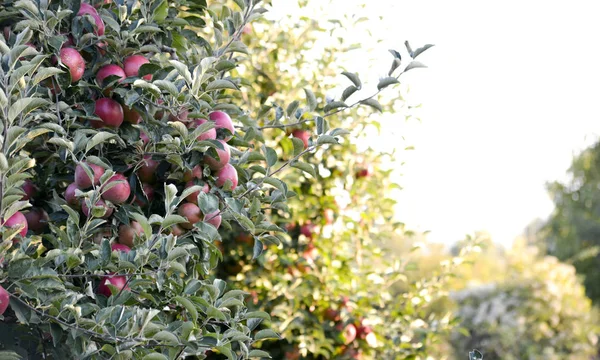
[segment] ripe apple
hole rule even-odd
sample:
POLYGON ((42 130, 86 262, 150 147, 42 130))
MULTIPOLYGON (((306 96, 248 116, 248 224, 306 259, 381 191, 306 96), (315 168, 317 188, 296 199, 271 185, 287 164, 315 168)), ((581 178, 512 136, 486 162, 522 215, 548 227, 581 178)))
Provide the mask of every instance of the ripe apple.
MULTIPOLYGON (((138 111, 133 108, 134 107, 129 107, 124 105, 122 108, 123 108, 124 120, 125 121, 132 124, 138 124, 142 122, 142 118, 138 111)), ((149 141, 149 139, 146 134, 141 131, 140 134, 141 139, 144 135, 149 141)), ((148 142, 146 141, 142 140, 146 143, 148 142)))
POLYGON ((194 179, 202 179, 203 175, 203 170, 201 166, 200 165, 196 165, 192 170, 186 170, 184 173, 183 177, 183 181, 188 182, 193 180, 194 179))
MULTIPOLYGON (((215 128, 211 128, 213 129, 210 129, 204 133, 200 134, 196 139, 200 141, 213 139, 212 140, 216 139, 217 135, 217 132, 215 128)), ((188 124, 188 128, 193 131, 195 128, 207 122, 209 120, 203 119, 195 119, 189 123, 188 124)))
POLYGON ((95 106, 95 110, 94 114, 99 117, 102 121, 94 120, 90 120, 91 126, 95 128, 109 127, 118 128, 123 123, 124 117, 123 109, 121 105, 116 101, 112 99, 108 98, 101 98, 96 101, 95 106))
POLYGON ((76 49, 68 47, 63 47, 60 51, 60 57, 62 64, 68 67, 72 83, 79 81, 83 76, 85 69, 85 61, 81 55, 76 49))
POLYGON ((114 251, 121 251, 127 253, 129 253, 131 249, 130 248, 130 247, 120 243, 113 243, 111 246, 111 250, 114 251))
MULTIPOLYGON (((162 119, 164 116, 164 111, 162 108, 158 108, 154 114, 154 118, 157 120, 162 120, 162 119)), ((162 105, 164 102, 164 100, 160 99, 158 99, 157 102, 158 105, 162 105)))
POLYGON ((313 237, 314 225, 310 223, 304 223, 300 228, 300 233, 309 239, 312 239, 313 237))
MULTIPOLYGON (((186 197, 186 200, 191 203, 198 204, 198 201, 199 191, 196 191, 186 197)), ((208 193, 210 190, 208 184, 204 184, 201 190, 205 193, 208 193)), ((195 185, 197 185, 192 181, 190 181, 186 183, 186 189, 195 185)))
POLYGON ((1 286, 0 287, 0 315, 3 315, 7 309, 9 305, 9 301, 10 297, 9 293, 1 286))
POLYGON ((15 213, 5 221, 4 221, 2 225, 9 228, 18 228, 22 227, 21 231, 18 233, 23 237, 25 237, 27 233, 28 229, 28 223, 26 218, 22 212, 18 211, 15 213))
POLYGON ((307 149, 308 147, 308 143, 310 136, 310 132, 309 132, 305 130, 297 129, 292 132, 292 136, 301 140, 304 144, 304 149, 307 149))
POLYGON ((204 215, 204 222, 206 222, 212 225, 216 228, 218 229, 220 227, 222 219, 221 216, 220 210, 216 210, 216 211, 204 215))
MULTIPOLYGON (((100 166, 93 164, 89 163, 87 164, 92 170, 94 175, 93 180, 89 178, 82 165, 80 164, 77 165, 75 171, 75 182, 78 188, 83 190, 88 188, 94 185, 98 185, 101 177, 104 173, 105 169, 100 166)), ((73 190, 73 196, 74 194, 74 188, 73 190)))
POLYGON ((299 360, 301 356, 301 355, 298 349, 297 348, 290 351, 286 351, 284 355, 284 360, 299 360))
POLYGON ((80 8, 78 12, 77 16, 89 15, 93 18, 95 25, 95 29, 94 33, 99 36, 104 35, 105 29, 105 25, 102 19, 95 8, 90 5, 85 3, 81 3, 80 8))
POLYGON ((223 150, 217 148, 213 149, 216 150, 218 156, 218 160, 214 157, 208 153, 204 157, 204 162, 213 170, 219 170, 225 167, 229 163, 230 157, 230 151, 229 147, 224 140, 217 140, 222 144, 224 148, 223 150))
MULTIPOLYGON (((137 77, 141 66, 150 62, 148 59, 143 56, 139 55, 133 55, 126 58, 123 63, 125 73, 127 77, 137 77)), ((147 81, 152 81, 152 74, 148 74, 142 78, 147 81)))
POLYGON ((104 66, 99 69, 96 75, 96 79, 97 83, 100 87, 104 87, 104 81, 107 77, 112 76, 119 76, 118 82, 121 82, 126 76, 124 70, 119 66, 114 64, 110 64, 104 66))
POLYGON ((150 142, 150 138, 148 136, 144 131, 140 131, 140 138, 142 141, 144 145, 146 145, 150 142))
POLYGON ((114 273, 108 274, 113 276, 106 277, 102 277, 96 293, 109 297, 112 295, 110 288, 108 286, 109 284, 115 286, 119 291, 124 288, 129 289, 126 286, 127 282, 127 278, 124 276, 114 276, 114 273))
POLYGON ((74 191, 78 188, 76 183, 74 182, 70 184, 69 184, 65 191, 64 196, 65 199, 68 204, 74 206, 79 206, 80 204, 79 200, 76 196, 74 191))
POLYGON ((341 319, 340 312, 331 308, 327 308, 329 309, 326 309, 323 316, 324 316, 324 318, 330 321, 334 321, 336 322, 340 320, 341 319))
POLYGON ((214 111, 209 114, 209 119, 215 122, 215 127, 217 131, 217 136, 222 137, 225 142, 229 141, 233 136, 235 134, 235 130, 232 121, 230 117, 227 113, 220 111, 214 111))
POLYGON ((174 224, 170 229, 171 234, 175 235, 173 236, 179 236, 177 237, 184 235, 187 231, 177 224, 174 224))
MULTIPOLYGON (((111 216, 113 212, 113 208, 108 206, 102 199, 100 199, 96 202, 95 207, 102 207, 105 209, 105 213, 101 218, 105 219, 111 216)), ((84 198, 83 200, 82 198, 81 205, 82 211, 86 217, 90 217, 91 216, 91 212, 87 205, 84 198)))
POLYGON ((357 330, 354 324, 349 324, 344 328, 343 333, 344 344, 348 344, 352 342, 356 339, 357 331, 357 330))
POLYGON ((22 187, 22 189, 25 193, 21 200, 28 200, 32 199, 36 196, 38 192, 38 189, 35 185, 32 180, 28 179, 26 179, 22 187))
POLYGON ((183 122, 184 124, 189 122, 188 117, 189 111, 188 109, 184 109, 180 111, 175 115, 171 114, 169 116, 169 121, 173 122, 180 121, 178 122, 183 122))
POLYGON ((178 210, 178 214, 188 220, 189 222, 178 224, 185 229, 192 229, 194 224, 201 221, 202 214, 200 209, 197 205, 190 203, 185 203, 180 206, 178 210))
POLYGON ((318 249, 313 245, 315 244, 309 243, 305 251, 303 252, 302 257, 303 257, 310 263, 314 262, 314 261, 319 255, 318 249))
POLYGON ((142 227, 139 223, 135 221, 131 221, 129 225, 123 224, 120 225, 118 233, 118 242, 130 248, 134 247, 134 240, 136 236, 140 237, 145 233, 142 227))
POLYGON ((251 34, 252 30, 252 25, 249 23, 245 25, 242 31, 242 33, 246 35, 251 34))
MULTIPOLYGON (((154 187, 151 185, 146 183, 142 183, 142 190, 144 193, 147 199, 147 203, 150 203, 154 198, 154 187)), ((138 199, 135 195, 134 197, 134 203, 140 206, 144 206, 146 204, 140 199, 138 199)))
POLYGON ((141 181, 147 183, 151 183, 155 182, 156 178, 156 171, 160 163, 160 162, 152 159, 150 155, 145 155, 143 159, 142 164, 137 171, 138 176, 141 181))
POLYGON ((124 175, 120 174, 115 174, 108 180, 104 186, 107 186, 114 182, 119 181, 121 182, 115 185, 102 192, 102 198, 111 202, 115 204, 121 204, 125 202, 129 197, 131 193, 131 189, 128 180, 124 175))
POLYGON ((37 208, 33 207, 27 212, 24 215, 27 221, 28 227, 31 230, 35 233, 38 234, 42 233, 48 226, 49 217, 46 211, 41 208, 37 208))
POLYGON ((372 165, 368 165, 367 167, 364 167, 358 170, 358 171, 356 174, 357 178, 359 178, 370 177, 373 173, 374 171, 372 165))
POLYGON ((238 181, 238 177, 236 169, 230 164, 228 164, 218 171, 216 175, 217 179, 215 184, 219 187, 223 187, 228 179, 233 183, 232 184, 231 190, 233 190, 237 187, 238 181))

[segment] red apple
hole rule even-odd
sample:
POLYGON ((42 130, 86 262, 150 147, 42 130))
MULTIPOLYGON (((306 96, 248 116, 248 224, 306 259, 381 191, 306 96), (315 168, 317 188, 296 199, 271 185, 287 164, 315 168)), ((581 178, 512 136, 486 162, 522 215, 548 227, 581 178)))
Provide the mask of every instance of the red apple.
POLYGON ((121 182, 109 188, 102 193, 102 198, 111 202, 115 204, 121 204, 125 202, 129 197, 131 193, 131 189, 128 180, 124 175, 120 174, 115 174, 108 180, 104 186, 107 186, 114 182, 119 181, 121 182))
POLYGON ((216 182, 216 186, 223 187, 228 179, 233 183, 232 184, 231 190, 233 190, 237 187, 238 181, 238 177, 236 169, 230 164, 228 164, 218 171, 216 175, 217 178, 216 182))
POLYGON ((38 234, 42 233, 48 226, 49 217, 47 213, 44 209, 40 208, 36 208, 34 207, 24 214, 27 221, 28 227, 31 230, 35 233, 38 234))
MULTIPOLYGON (((150 62, 148 59, 143 56, 139 55, 133 55, 126 58, 123 63, 125 73, 127 77, 137 77, 141 66, 150 62)), ((147 81, 152 81, 152 75, 148 74, 142 78, 147 81)))
MULTIPOLYGON (((100 199, 96 202, 95 207, 104 207, 106 211, 105 212, 105 213, 101 218, 105 219, 111 216, 113 212, 113 208, 108 206, 102 199, 100 199)), ((91 212, 87 205, 84 198, 83 200, 82 198, 81 205, 82 211, 86 217, 90 217, 91 216, 91 212)))
MULTIPOLYGON (((186 200, 191 203, 198 204, 198 201, 199 191, 196 191, 186 197, 186 200)), ((204 184, 201 190, 205 193, 208 193, 210 190, 208 184, 204 184)), ((186 183, 186 189, 192 186, 197 185, 192 181, 190 181, 186 183)))
MULTIPOLYGON (((204 133, 200 134, 196 139, 200 141, 205 140, 216 139, 217 135, 216 128, 211 128, 213 129, 210 129, 204 133)), ((188 124, 188 128, 192 130, 202 124, 206 123, 209 120, 203 119, 195 119, 188 124)))
POLYGON ((171 114, 169 116, 169 121, 173 122, 180 121, 178 122, 183 122, 184 124, 189 122, 188 118, 189 110, 185 109, 183 110, 182 110, 175 115, 171 114))
POLYGON ((245 25, 242 31, 242 33, 246 35, 251 34, 252 30, 252 25, 249 23, 245 25))
POLYGON ((368 165, 367 167, 364 167, 358 170, 357 175, 356 173, 357 178, 370 177, 373 173, 374 171, 372 165, 368 165))
POLYGON ((153 183, 156 179, 156 171, 160 163, 160 162, 152 159, 150 155, 145 155, 143 159, 142 164, 137 171, 137 174, 141 181, 147 183, 153 183))
POLYGON ((28 229, 28 223, 26 218, 22 212, 18 211, 15 213, 5 221, 3 222, 2 226, 10 228, 18 228, 22 227, 21 231, 18 233, 22 236, 25 237, 27 233, 28 229))
POLYGON ((124 224, 120 225, 118 233, 118 239, 119 243, 124 245, 130 248, 134 247, 134 241, 136 236, 140 237, 145 233, 142 227, 139 223, 135 221, 131 221, 129 225, 124 224))
POLYGON ((142 141, 144 145, 146 145, 150 142, 150 138, 148 136, 144 131, 140 131, 140 138, 142 141))
MULTIPOLYGON (((115 286, 119 290, 124 289, 122 288, 129 289, 126 286, 127 282, 127 278, 124 276, 112 276, 108 277, 102 277, 96 293, 109 297, 112 295, 110 288, 108 286, 109 284, 115 286)), ((108 275, 115 275, 112 273, 108 275)))
POLYGON ((357 335, 360 339, 364 339, 366 338, 368 334, 372 333, 373 331, 371 327, 367 325, 362 325, 362 321, 361 324, 357 329, 357 335))
POLYGON ((91 126, 95 128, 109 127, 118 128, 123 123, 124 117, 123 109, 121 105, 116 101, 112 99, 108 98, 101 98, 96 101, 95 106, 95 110, 94 114, 99 117, 102 121, 94 120, 90 120, 91 126))
POLYGON ((93 18, 95 25, 95 29, 94 33, 99 36, 104 35, 105 30, 105 26, 103 21, 97 11, 94 7, 90 5, 85 3, 81 3, 80 8, 78 12, 77 16, 89 15, 93 18))
POLYGON ((189 222, 178 224, 185 229, 192 229, 194 224, 200 221, 202 214, 200 209, 197 205, 190 203, 185 203, 180 206, 178 210, 178 214, 188 220, 189 222))
POLYGON ((253 237, 251 234, 247 233, 241 233, 237 235, 235 239, 237 243, 238 242, 248 244, 250 245, 253 244, 253 237))
POLYGON ((79 52, 73 48, 65 47, 60 50, 60 57, 62 64, 68 67, 71 78, 72 83, 79 81, 83 76, 85 69, 85 62, 83 58, 79 52))
POLYGON ((301 140, 304 144, 304 148, 307 149, 308 147, 308 143, 310 136, 310 132, 303 130, 297 129, 292 132, 292 136, 301 140))
POLYGON ((230 158, 230 151, 229 147, 224 140, 217 140, 223 145, 224 150, 222 150, 217 148, 213 149, 216 150, 218 156, 218 160, 212 156, 207 153, 204 157, 204 162, 213 170, 217 170, 221 169, 226 166, 229 162, 230 158))
POLYGON ((348 344, 352 342, 356 339, 357 331, 356 327, 352 324, 348 324, 344 329, 343 332, 344 344, 348 344))
POLYGON ((220 227, 222 219, 221 216, 220 209, 215 211, 208 214, 204 215, 204 222, 208 223, 212 225, 216 228, 218 229, 220 227))
MULTIPOLYGON (((78 164, 75 170, 75 182, 78 188, 83 190, 88 188, 94 185, 98 185, 101 177, 104 173, 105 169, 99 166, 94 164, 89 163, 87 164, 92 170, 94 175, 93 178, 93 182, 88 176, 81 164, 78 164)), ((73 196, 74 194, 74 188, 73 190, 73 196)))
POLYGON ((314 225, 310 223, 304 223, 300 228, 300 233, 309 239, 313 239, 313 235, 314 225))
POLYGON ((100 87, 104 87, 104 79, 110 76, 119 76, 118 82, 120 82, 126 77, 125 73, 123 69, 117 65, 113 64, 109 64, 104 66, 99 69, 96 75, 96 79, 97 83, 100 87))
MULTIPOLYGON (((136 110, 132 107, 123 106, 124 121, 125 121, 132 124, 138 124, 142 122, 142 118, 138 111, 136 110)), ((140 132, 140 135, 141 139, 144 135, 147 139, 148 138, 146 134, 142 132, 140 132)), ((147 141, 144 142, 147 143, 147 141)))
POLYGON ((203 170, 201 166, 200 165, 196 165, 192 170, 186 170, 184 173, 183 177, 183 181, 188 182, 193 180, 194 179, 202 179, 203 175, 203 170))
POLYGON ((172 234, 175 236, 180 236, 184 235, 187 231, 177 224, 174 224, 170 229, 171 234, 172 234))
MULTIPOLYGON (((149 184, 145 183, 143 184, 142 185, 142 190, 147 198, 147 202, 150 203, 154 198, 154 187, 149 184)), ((140 206, 144 206, 145 205, 143 201, 134 196, 134 203, 140 206)))
POLYGON ((9 305, 9 301, 10 297, 9 293, 1 286, 0 287, 0 315, 3 315, 7 309, 9 305))
POLYGON ((22 200, 28 200, 32 199, 37 195, 38 189, 35 185, 32 180, 28 179, 26 179, 22 187, 22 189, 25 193, 25 194, 22 198, 22 200))
POLYGON ((209 119, 215 122, 215 127, 217 130, 217 134, 222 137, 225 142, 229 141, 233 136, 235 134, 235 130, 232 121, 230 117, 227 113, 220 111, 214 111, 209 114, 209 119))
POLYGON ((334 321, 336 322, 340 320, 341 319, 340 314, 340 312, 331 308, 328 308, 324 313, 324 318, 330 321, 334 321))
POLYGON ((79 200, 76 196, 74 191, 78 188, 76 183, 74 182, 70 184, 69 184, 65 191, 64 196, 65 199, 68 204, 74 206, 79 206, 80 204, 79 200))
POLYGON ((319 255, 318 249, 314 246, 315 245, 311 243, 307 245, 307 249, 303 252, 302 257, 304 257, 307 261, 312 263, 319 255))
POLYGON ((130 247, 120 243, 115 243, 111 245, 111 250, 114 251, 119 251, 127 253, 129 253, 131 249, 130 248, 130 247))

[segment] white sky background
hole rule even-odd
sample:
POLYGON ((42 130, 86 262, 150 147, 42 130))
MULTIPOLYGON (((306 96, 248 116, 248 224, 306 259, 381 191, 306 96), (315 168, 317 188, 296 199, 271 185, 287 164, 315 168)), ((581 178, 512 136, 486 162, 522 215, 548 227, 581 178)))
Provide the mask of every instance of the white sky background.
MULTIPOLYGON (((465 234, 478 230, 488 230, 496 242, 508 244, 536 217, 546 217, 554 208, 544 188, 545 181, 563 178, 574 153, 592 142, 600 131, 600 2, 594 1, 416 1, 372 0, 364 10, 353 10, 352 4, 364 2, 357 0, 336 0, 339 9, 360 11, 360 15, 369 17, 368 27, 385 41, 366 56, 381 58, 382 62, 373 62, 371 70, 347 67, 362 74, 368 72, 375 81, 388 70, 391 57, 386 49, 401 49, 406 38, 415 48, 429 42, 436 45, 418 58, 430 68, 407 73, 403 81, 410 86, 409 100, 423 105, 418 115, 423 122, 411 121, 407 124, 400 115, 385 118, 386 131, 372 143, 384 143, 390 148, 397 145, 399 136, 403 135, 415 150, 400 157, 407 164, 399 169, 398 182, 405 188, 399 195, 398 217, 411 229, 430 230, 429 240, 449 243, 464 238, 465 234)), ((274 1, 275 9, 291 11, 292 0, 274 1)), ((354 29, 355 37, 369 39, 365 28, 354 29)), ((352 54, 355 59, 361 49, 352 54)))

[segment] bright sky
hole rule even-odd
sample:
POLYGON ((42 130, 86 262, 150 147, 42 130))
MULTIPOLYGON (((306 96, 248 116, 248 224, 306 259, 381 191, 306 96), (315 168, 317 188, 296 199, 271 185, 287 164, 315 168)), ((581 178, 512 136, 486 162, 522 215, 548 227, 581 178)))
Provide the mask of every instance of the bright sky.
MULTIPOLYGON (((403 135, 417 149, 399 159, 406 162, 397 181, 405 187, 399 196, 398 217, 412 229, 431 230, 429 239, 448 243, 464 238, 465 234, 478 230, 488 230, 496 242, 509 244, 532 219, 548 216, 553 207, 544 187, 545 181, 563 178, 574 152, 591 143, 600 132, 600 24, 597 18, 600 8, 598 1, 561 2, 557 1, 416 1, 375 0, 359 13, 370 18, 368 25, 377 37, 382 36, 385 40, 370 57, 381 57, 385 66, 374 77, 383 75, 391 59, 386 49, 401 48, 406 38, 416 47, 428 43, 437 45, 419 57, 430 68, 416 71, 404 79, 411 87, 410 99, 424 107, 419 114, 422 122, 406 122, 399 116, 386 118, 387 132, 382 136, 390 147, 396 145, 398 136, 403 135)), ((341 0, 342 4, 359 3, 364 1, 341 0)))

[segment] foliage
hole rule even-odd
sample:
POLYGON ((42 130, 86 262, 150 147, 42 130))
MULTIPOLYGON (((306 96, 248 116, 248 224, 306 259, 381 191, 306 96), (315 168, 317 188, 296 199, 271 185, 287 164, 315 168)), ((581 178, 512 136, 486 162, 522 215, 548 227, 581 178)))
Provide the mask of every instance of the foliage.
MULTIPOLYGON (((0 43, 0 98, 2 126, 0 165, 2 230, 0 284, 10 295, 10 308, 3 314, 1 347, 25 358, 114 358, 173 359, 186 356, 207 357, 212 351, 230 359, 268 356, 254 347, 278 335, 260 323, 270 316, 261 310, 249 311, 239 284, 227 284, 213 273, 222 257, 218 247, 221 236, 236 231, 250 236, 254 245, 249 252, 256 259, 263 250, 263 245, 289 242, 282 225, 289 220, 287 200, 296 197, 304 201, 301 182, 316 184, 316 168, 299 160, 306 155, 326 161, 321 148, 338 143, 346 131, 328 126, 324 119, 343 110, 357 111, 352 105, 326 104, 307 89, 305 101, 289 102, 284 116, 317 128, 307 146, 266 130, 279 125, 284 114, 280 106, 263 103, 261 107, 244 95, 255 82, 235 70, 252 52, 239 40, 248 22, 264 14, 259 1, 236 1, 209 6, 202 0, 98 1, 99 16, 79 0, 43 1, 21 0, 0 5, 0 20, 4 28, 4 39, 0 43), (124 65, 124 58, 136 54, 151 60, 135 74, 98 80, 98 70, 108 64, 124 65), (215 111, 225 111, 234 118, 234 136, 212 118, 204 123, 191 120, 209 117, 215 111), (226 167, 238 176, 225 181, 217 166, 209 167, 228 148, 232 155, 226 167), (9 221, 17 211, 30 216, 39 213, 41 221, 31 221, 30 231, 9 221), (140 230, 133 236, 131 251, 123 251, 121 228, 134 229, 134 221, 140 230), (199 213, 181 212, 196 201, 199 213), (99 103, 116 104, 109 115, 99 103), (38 190, 35 195, 23 197, 29 185, 38 190), (282 171, 290 167, 300 169, 291 176, 282 171), (214 128, 218 137, 228 145, 208 135, 214 128), (204 169, 194 176, 197 165, 204 169), (76 52, 82 55, 83 69, 76 52), (200 190, 209 185, 209 193, 200 190)), ((374 99, 354 104, 379 108, 374 99)), ((370 203, 388 203, 374 197, 373 186, 366 192, 373 196, 370 203)), ((259 281, 271 282, 271 273, 262 273, 259 281)), ((365 225, 360 232, 337 235, 347 237, 368 232, 365 225)), ((358 182, 355 192, 366 190, 366 182, 358 182)), ((381 89, 395 82, 388 78, 379 85, 381 89)), ((357 75, 347 74, 358 88, 357 75)), ((289 256, 272 263, 288 263, 289 256)), ((259 259, 264 265, 269 257, 259 259)))
POLYGON ((461 325, 466 331, 455 331, 451 339, 456 358, 460 358, 471 349, 476 348, 487 358, 496 359, 579 359, 590 358, 595 354, 597 342, 595 333, 597 329, 595 312, 592 312, 591 302, 585 295, 583 286, 579 282, 571 265, 560 263, 557 258, 548 256, 539 259, 536 249, 517 247, 506 256, 506 264, 500 271, 506 278, 494 282, 472 285, 450 294, 458 306, 456 314, 462 321, 461 325))
POLYGON ((600 247, 600 187, 600 142, 583 151, 575 158, 569 170, 570 180, 564 183, 556 181, 547 186, 555 204, 555 210, 539 233, 540 241, 538 245, 548 253, 573 264, 579 274, 583 275, 587 294, 596 304, 600 299, 600 259, 598 255, 600 247))

